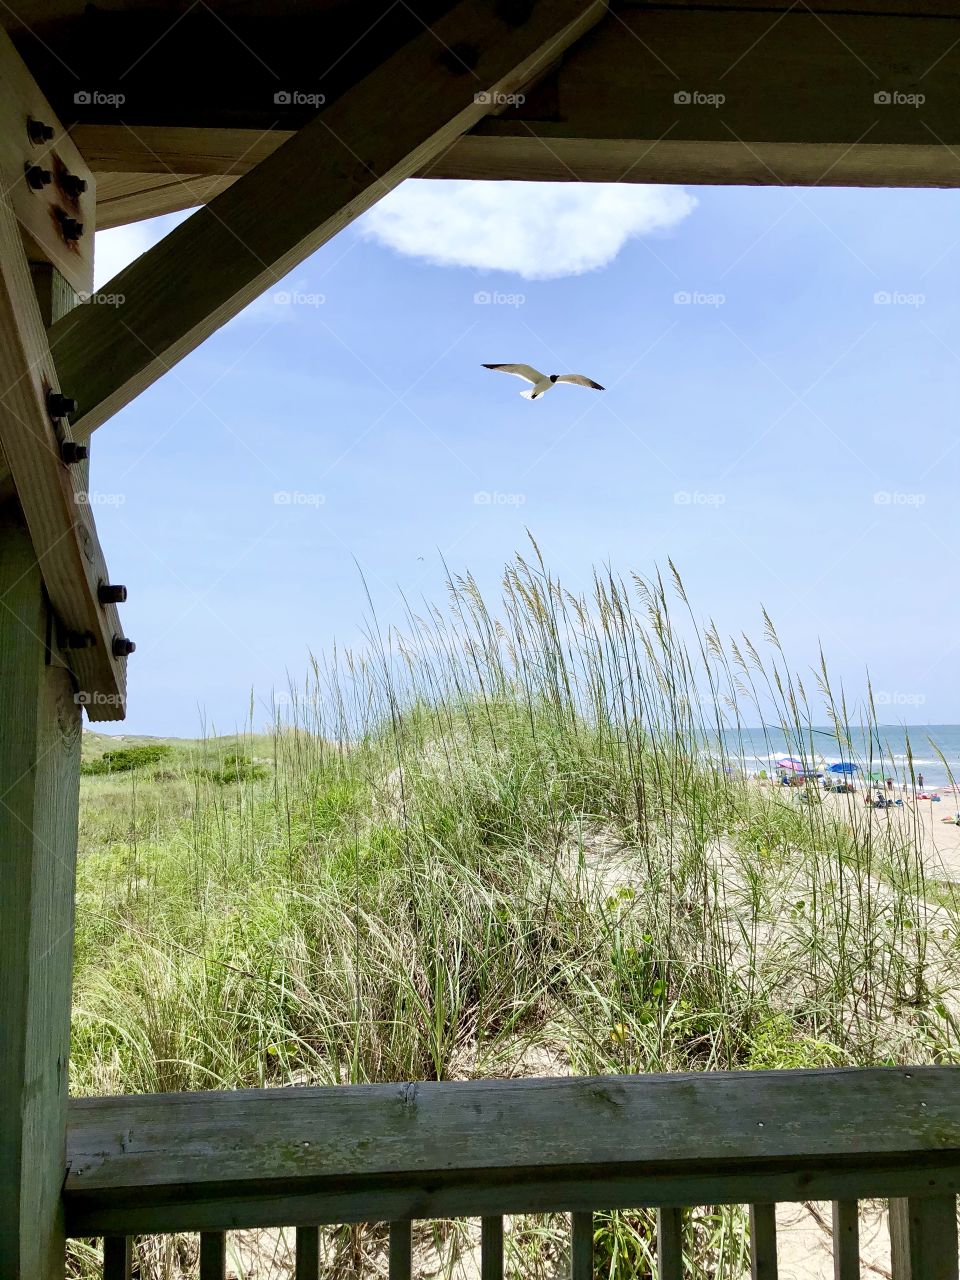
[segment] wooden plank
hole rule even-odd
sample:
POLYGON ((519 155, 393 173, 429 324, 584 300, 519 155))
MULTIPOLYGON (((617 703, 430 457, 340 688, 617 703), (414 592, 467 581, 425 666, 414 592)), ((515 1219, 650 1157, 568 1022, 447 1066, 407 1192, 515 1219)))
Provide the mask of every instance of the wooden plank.
POLYGON ((131 1237, 125 1236, 106 1236, 103 1241, 103 1280, 131 1280, 133 1256, 133 1242, 131 1237))
POLYGON ((960 1069, 952 1067, 892 1068, 434 1083, 78 1099, 71 1102, 67 1190, 70 1230, 80 1235, 111 1223, 132 1231, 195 1229, 202 1224, 281 1225, 578 1209, 808 1199, 842 1199, 955 1190, 960 1183, 960 1069))
POLYGON ((202 1232, 200 1239, 200 1255, 199 1264, 200 1280, 225 1280, 226 1272, 226 1232, 202 1232))
POLYGON ((502 1215, 495 1215, 482 1218, 481 1223, 481 1280, 503 1280, 504 1264, 504 1232, 502 1215))
POLYGON ((52 262, 77 291, 88 289, 92 276, 96 183, 73 141, 63 128, 6 33, 0 31, 0 135, 0 189, 8 194, 31 258, 52 262), (53 134, 49 139, 31 138, 27 122, 47 125, 53 134), (67 238, 68 218, 83 226, 78 238, 67 238), (26 166, 38 183, 46 175, 47 183, 36 188, 28 181, 26 166), (71 183, 78 180, 86 184, 83 193, 72 189, 71 183))
POLYGON ((774 1203, 752 1203, 749 1210, 751 1263, 751 1280, 777 1280, 778 1272, 776 1230, 776 1207, 774 1203))
POLYGON ((957 1200, 956 1195, 893 1199, 890 1203, 889 1221, 891 1242, 891 1280, 958 1280, 957 1200))
POLYGON ((84 638, 84 646, 70 648, 69 663, 78 683, 78 695, 92 720, 122 720, 125 709, 125 658, 114 654, 114 639, 123 635, 115 604, 100 605, 97 588, 109 579, 89 503, 85 501, 85 476, 61 460, 61 444, 73 439, 65 417, 56 426, 48 410, 48 394, 60 390, 31 276, 9 200, 0 196, 0 447, 20 502, 61 634, 84 638))
POLYGON ((97 175, 97 229, 102 231, 145 219, 194 208, 207 203, 233 183, 234 177, 199 177, 169 173, 162 177, 154 174, 105 174, 97 175))
POLYGON ((389 1227, 389 1280, 411 1280, 412 1270, 412 1229, 410 1220, 392 1221, 389 1227))
POLYGON ((594 1242, 593 1212, 576 1212, 571 1215, 571 1280, 593 1280, 594 1242))
POLYGON ((295 1247, 295 1280, 319 1280, 320 1270, 320 1227, 313 1226, 296 1228, 295 1247))
POLYGON ((678 1207, 660 1208, 657 1213, 657 1249, 659 1280, 682 1280, 683 1272, 683 1210, 678 1207))
POLYGON ((833 1255, 835 1280, 858 1280, 860 1272, 859 1233, 859 1206, 856 1200, 845 1200, 832 1202, 833 1255))
POLYGON ((465 0, 323 112, 285 144, 118 275, 110 288, 127 298, 122 317, 116 308, 81 307, 54 326, 50 336, 61 376, 81 405, 74 432, 81 440, 256 297, 402 181, 413 174, 489 111, 491 96, 516 92, 602 17, 607 0, 533 0, 529 5, 492 7, 479 0, 465 0), (512 25, 502 14, 522 12, 530 16, 512 25))
POLYGON ((0 511, 0 821, 0 1100, 0 1274, 26 1280, 46 1280, 64 1273, 64 1229, 61 1193, 64 1176, 72 948, 80 751, 80 715, 68 674, 50 641, 51 621, 38 565, 22 515, 10 501, 0 511))

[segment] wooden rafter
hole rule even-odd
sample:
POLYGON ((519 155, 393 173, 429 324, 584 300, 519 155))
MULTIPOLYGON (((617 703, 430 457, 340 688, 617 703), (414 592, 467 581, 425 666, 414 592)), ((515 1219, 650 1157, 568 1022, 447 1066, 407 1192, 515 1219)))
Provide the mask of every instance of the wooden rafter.
POLYGON ((492 6, 477 0, 465 0, 432 28, 422 33, 246 175, 116 277, 111 287, 127 299, 122 309, 79 307, 50 332, 61 377, 81 406, 75 430, 81 440, 257 296, 403 180, 421 169, 489 111, 492 99, 517 92, 603 16, 606 0, 538 0, 530 6, 492 6), (524 21, 510 23, 499 10, 529 12, 524 21))

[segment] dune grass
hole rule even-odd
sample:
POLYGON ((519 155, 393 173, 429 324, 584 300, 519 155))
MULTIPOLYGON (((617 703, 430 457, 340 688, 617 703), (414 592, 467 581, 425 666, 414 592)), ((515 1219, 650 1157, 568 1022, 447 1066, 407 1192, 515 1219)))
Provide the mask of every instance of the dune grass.
MULTIPOLYGON (((713 626, 698 627, 677 576, 649 583, 598 574, 588 596, 568 596, 536 554, 507 566, 501 601, 488 606, 470 578, 450 581, 447 607, 411 616, 403 633, 371 630, 369 650, 316 663, 307 686, 280 699, 271 733, 178 744, 155 763, 83 779, 72 1080, 78 1094, 540 1074, 696 1070, 953 1061, 956 1054, 957 915, 951 889, 930 886, 916 831, 852 805, 827 806, 799 791, 758 787, 715 750, 718 732, 776 714, 799 756, 812 754, 810 725, 872 720, 869 703, 855 712, 834 696, 825 666, 811 676, 812 699, 787 665, 769 621, 763 656, 745 639, 723 643, 713 626)), ((692 1267, 705 1277, 742 1274, 745 1230, 742 1214, 704 1208, 687 1227, 692 1267)), ((644 1275, 654 1269, 649 1214, 599 1216, 597 1254, 610 1276, 644 1275)), ((557 1223, 517 1220, 508 1251, 512 1275, 552 1274, 562 1246, 557 1223)), ((353 1273, 377 1242, 346 1230, 332 1234, 332 1271, 353 1273)), ((175 1272, 169 1251, 149 1255, 152 1274, 175 1272)), ((454 1230, 444 1238, 448 1256, 465 1238, 454 1230)))

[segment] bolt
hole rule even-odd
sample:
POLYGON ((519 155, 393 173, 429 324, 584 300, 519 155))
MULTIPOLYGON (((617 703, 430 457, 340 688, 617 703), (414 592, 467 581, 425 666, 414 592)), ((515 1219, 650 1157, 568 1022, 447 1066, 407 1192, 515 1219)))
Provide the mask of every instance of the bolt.
POLYGON ((125 586, 105 583, 101 582, 98 586, 98 600, 101 605, 124 603, 127 598, 127 589, 125 586))
POLYGON ((124 658, 129 656, 134 652, 136 647, 133 641, 125 637, 119 636, 114 636, 112 645, 113 655, 118 658, 122 657, 124 658))
POLYGON ((61 214, 60 219, 60 223, 63 236, 69 242, 73 242, 77 241, 82 237, 84 228, 82 223, 70 216, 61 214))
POLYGON ((78 402, 72 398, 54 390, 50 390, 47 394, 46 402, 49 415, 56 420, 76 413, 78 406, 78 402))
POLYGON ((62 462, 68 465, 73 465, 85 461, 88 457, 88 447, 73 441, 65 440, 60 444, 60 454, 62 462))
POLYGON ((42 190, 45 186, 49 185, 52 180, 52 175, 50 171, 38 165, 32 165, 27 163, 24 167, 26 181, 29 187, 36 191, 42 190))
POLYGON ((45 142, 49 142, 54 138, 55 132, 54 128, 29 116, 27 123, 27 128, 29 139, 35 145, 40 145, 45 142))
POLYGON ((68 172, 61 175, 60 184, 65 193, 76 201, 87 189, 87 182, 78 176, 68 172))

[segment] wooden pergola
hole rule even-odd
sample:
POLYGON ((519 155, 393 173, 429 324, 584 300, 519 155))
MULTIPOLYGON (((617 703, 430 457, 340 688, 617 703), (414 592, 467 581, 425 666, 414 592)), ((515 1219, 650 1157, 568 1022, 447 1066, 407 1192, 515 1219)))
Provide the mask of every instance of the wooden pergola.
POLYGON ((687 1078, 645 1078, 328 1090, 67 1102, 67 1077, 81 720, 122 720, 129 642, 118 610, 126 589, 110 582, 87 498, 87 452, 93 432, 273 283, 406 178, 952 187, 960 184, 960 2, 946 0, 460 0, 3 0, 0 39, 0 1260, 0 1276, 37 1280, 63 1273, 65 1235, 104 1235, 106 1272, 123 1276, 135 1232, 201 1230, 203 1275, 222 1277, 226 1228, 281 1223, 298 1227, 298 1275, 318 1274, 317 1223, 387 1218, 391 1224, 391 1276, 410 1274, 410 1219, 446 1213, 483 1215, 484 1279, 502 1276, 502 1213, 537 1209, 573 1212, 573 1276, 591 1274, 591 1210, 639 1203, 659 1206, 663 1280, 681 1275, 679 1206, 709 1201, 752 1204, 754 1276, 775 1277, 774 1200, 817 1196, 834 1200, 838 1278, 856 1276, 856 1198, 893 1196, 894 1272, 957 1280, 956 1196, 960 1182, 960 1084, 953 1068, 687 1078), (124 303, 104 306, 92 292, 94 231, 197 205, 199 210, 103 289, 124 303))

